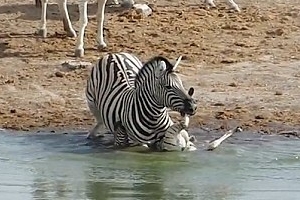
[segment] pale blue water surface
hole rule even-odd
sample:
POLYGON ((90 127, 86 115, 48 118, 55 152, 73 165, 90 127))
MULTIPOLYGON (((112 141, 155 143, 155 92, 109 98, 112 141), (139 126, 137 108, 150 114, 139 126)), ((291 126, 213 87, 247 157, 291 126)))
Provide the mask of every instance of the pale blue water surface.
POLYGON ((198 150, 194 152, 166 152, 144 153, 117 151, 109 149, 99 141, 92 143, 86 140, 84 133, 64 134, 45 133, 29 134, 0 131, 0 199, 6 200, 49 199, 83 199, 120 200, 126 199, 130 200, 185 199, 225 200, 229 199, 244 200, 276 199, 289 200, 300 199, 300 148, 299 140, 294 138, 286 138, 282 136, 271 136, 255 134, 237 133, 226 141, 215 151, 209 152, 204 150, 205 142, 223 133, 210 134, 201 132, 201 136, 194 130, 196 136, 198 140, 197 144, 198 150))

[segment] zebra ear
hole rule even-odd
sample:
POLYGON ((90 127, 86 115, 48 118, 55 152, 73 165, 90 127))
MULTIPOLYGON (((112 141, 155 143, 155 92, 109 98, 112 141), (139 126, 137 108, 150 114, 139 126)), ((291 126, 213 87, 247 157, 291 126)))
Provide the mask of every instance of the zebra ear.
POLYGON ((165 61, 160 61, 157 68, 155 73, 156 77, 157 78, 158 78, 163 74, 167 67, 165 61))
POLYGON ((191 87, 188 92, 188 94, 192 97, 194 93, 194 89, 195 88, 191 87))
POLYGON ((175 64, 176 65, 174 65, 172 70, 175 71, 179 64, 182 58, 182 56, 179 56, 175 64))

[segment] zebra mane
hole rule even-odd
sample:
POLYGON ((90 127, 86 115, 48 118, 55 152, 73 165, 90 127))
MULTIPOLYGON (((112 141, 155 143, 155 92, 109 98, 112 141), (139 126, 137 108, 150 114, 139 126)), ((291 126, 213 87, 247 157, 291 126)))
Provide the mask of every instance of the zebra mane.
POLYGON ((166 71, 169 72, 173 72, 173 69, 174 65, 170 63, 170 61, 164 57, 162 56, 156 56, 152 58, 145 63, 144 62, 143 66, 138 73, 135 80, 135 86, 136 86, 142 82, 143 82, 142 77, 143 79, 143 75, 145 75, 145 71, 150 71, 150 69, 153 73, 155 71, 153 70, 158 66, 159 62, 164 61, 166 65, 166 71), (151 69, 152 67, 153 69, 151 69))
POLYGON ((157 65, 159 61, 164 61, 166 64, 166 71, 171 72, 173 71, 173 66, 174 68, 173 64, 170 63, 169 60, 162 56, 156 56, 154 57, 147 62, 145 63, 143 67, 148 64, 150 63, 153 64, 151 63, 155 64, 154 63, 157 65))

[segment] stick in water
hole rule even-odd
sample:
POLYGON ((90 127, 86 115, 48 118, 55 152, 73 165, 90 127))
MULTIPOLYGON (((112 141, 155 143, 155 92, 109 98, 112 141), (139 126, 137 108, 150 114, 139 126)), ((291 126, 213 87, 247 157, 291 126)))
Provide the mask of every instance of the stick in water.
POLYGON ((234 133, 237 132, 241 132, 243 131, 241 127, 237 127, 228 131, 221 137, 211 141, 208 146, 207 150, 210 151, 211 151, 218 147, 220 144, 234 133))

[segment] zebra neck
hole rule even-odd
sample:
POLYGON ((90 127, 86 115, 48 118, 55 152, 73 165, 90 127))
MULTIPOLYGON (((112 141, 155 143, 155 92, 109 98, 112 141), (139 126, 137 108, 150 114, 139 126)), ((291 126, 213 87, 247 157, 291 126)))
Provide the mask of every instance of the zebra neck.
POLYGON ((136 88, 136 92, 135 92, 133 100, 134 100, 134 103, 137 109, 142 112, 144 116, 147 116, 153 120, 157 119, 161 119, 162 117, 166 116, 166 107, 159 105, 153 93, 154 93, 153 90, 150 89, 151 87, 143 85, 140 85, 140 86, 136 88))
POLYGON ((157 103, 155 98, 151 91, 147 90, 147 87, 141 87, 141 85, 134 89, 132 96, 129 100, 128 112, 126 112, 126 119, 125 119, 128 131, 129 136, 142 143, 153 143, 163 136, 165 132, 172 123, 172 122, 165 107, 163 107, 157 103))

